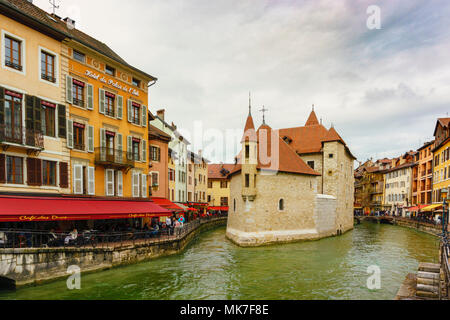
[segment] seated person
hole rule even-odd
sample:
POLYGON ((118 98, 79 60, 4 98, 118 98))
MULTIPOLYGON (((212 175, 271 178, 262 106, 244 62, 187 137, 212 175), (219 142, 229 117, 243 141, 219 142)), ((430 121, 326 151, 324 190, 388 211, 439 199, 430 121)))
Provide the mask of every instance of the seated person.
POLYGON ((78 234, 77 229, 73 229, 73 231, 69 233, 69 234, 65 239, 64 241, 67 246, 71 241, 75 241, 78 237, 78 234))
POLYGON ((2 246, 3 244, 3 246, 7 244, 7 236, 5 232, 1 231, 0 232, 0 246, 2 246))

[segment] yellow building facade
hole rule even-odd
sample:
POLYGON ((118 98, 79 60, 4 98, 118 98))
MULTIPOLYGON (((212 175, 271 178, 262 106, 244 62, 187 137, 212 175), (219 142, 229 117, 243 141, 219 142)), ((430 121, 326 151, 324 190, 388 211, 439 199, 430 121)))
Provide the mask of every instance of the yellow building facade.
POLYGON ((228 175, 231 171, 231 169, 235 166, 231 164, 208 164, 208 176, 207 201, 209 206, 216 207, 220 206, 223 207, 228 207, 230 199, 230 181, 228 175))
POLYGON ((435 131, 434 133, 435 139, 433 151, 433 163, 433 203, 442 203, 441 190, 445 188, 450 188, 450 118, 440 118, 437 122, 435 131))
POLYGON ((100 45, 97 51, 76 41, 65 42, 62 48, 63 79, 64 77, 63 90, 69 113, 67 124, 67 145, 71 150, 71 169, 72 193, 79 195, 136 198, 145 198, 149 197, 148 174, 149 170, 148 147, 148 83, 156 79, 113 59, 102 53, 105 49, 100 45))
POLYGON ((175 201, 176 180, 175 172, 176 168, 176 164, 175 163, 177 159, 177 155, 175 154, 177 153, 170 149, 169 148, 168 165, 168 176, 169 174, 168 181, 168 190, 169 194, 168 199, 171 201, 175 201))
POLYGON ((62 35, 44 26, 37 27, 31 23, 31 18, 6 3, 1 3, 0 14, 1 46, 0 89, 0 186, 2 192, 23 193, 42 193, 57 194, 70 192, 70 185, 67 177, 70 153, 66 147, 66 135, 64 130, 66 118, 66 111, 61 93, 62 76, 60 55, 62 35))

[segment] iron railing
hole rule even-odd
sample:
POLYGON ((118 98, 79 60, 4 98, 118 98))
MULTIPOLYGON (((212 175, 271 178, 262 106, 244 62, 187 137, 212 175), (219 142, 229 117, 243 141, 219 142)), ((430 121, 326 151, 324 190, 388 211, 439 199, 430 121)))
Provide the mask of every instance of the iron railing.
POLYGON ((14 127, 11 125, 0 124, 0 143, 13 143, 43 149, 44 147, 44 141, 42 133, 39 131, 34 130, 21 127, 14 127))
POLYGON ((91 230, 87 231, 79 232, 75 238, 70 235, 72 233, 28 230, 6 229, 0 229, 0 249, 42 248, 120 248, 135 245, 147 245, 153 243, 178 240, 195 230, 201 225, 207 222, 221 219, 227 216, 223 214, 196 219, 191 222, 180 225, 181 226, 156 229, 143 230, 131 229, 119 232, 103 232, 91 230))
POLYGON ((95 160, 97 164, 110 165, 124 166, 129 167, 135 167, 135 162, 133 153, 106 147, 99 147, 95 149, 95 160))

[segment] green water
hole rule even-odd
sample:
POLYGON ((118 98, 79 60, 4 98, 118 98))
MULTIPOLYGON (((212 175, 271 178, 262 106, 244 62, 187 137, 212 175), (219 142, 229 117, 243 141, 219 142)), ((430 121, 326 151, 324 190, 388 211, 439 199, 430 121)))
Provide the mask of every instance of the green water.
POLYGON ((0 299, 184 299, 375 299, 393 299, 403 281, 408 273, 417 271, 419 262, 438 262, 438 242, 437 238, 405 228, 368 223, 364 223, 343 236, 319 241, 258 248, 239 248, 225 239, 225 228, 220 228, 203 234, 180 254, 134 265, 81 276, 81 290, 68 291, 65 280, 36 287, 20 289, 15 292, 0 293, 0 299), (366 285, 368 276, 366 268, 371 265, 378 265, 381 270, 381 290, 369 290, 366 285))

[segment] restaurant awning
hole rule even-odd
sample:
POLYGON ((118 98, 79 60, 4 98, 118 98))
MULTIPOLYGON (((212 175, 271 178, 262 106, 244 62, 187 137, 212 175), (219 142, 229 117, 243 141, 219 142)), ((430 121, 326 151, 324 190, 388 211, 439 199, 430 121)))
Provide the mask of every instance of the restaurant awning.
POLYGON ((163 208, 148 200, 127 200, 59 197, 40 197, 0 196, 0 222, 62 221, 97 220, 122 219, 133 218, 142 218, 162 216, 170 216, 171 212, 163 208))
POLYGON ((406 210, 410 212, 415 212, 421 210, 426 207, 428 206, 426 205, 420 205, 412 207, 411 207, 406 210))
POLYGON ((209 209, 207 210, 220 211, 229 211, 229 207, 223 206, 212 206, 207 208, 209 209))
POLYGON ((162 207, 174 212, 183 211, 184 211, 184 208, 183 208, 167 199, 159 197, 152 197, 151 199, 153 200, 155 204, 162 207))
POLYGON ((428 206, 422 209, 421 211, 424 212, 430 212, 434 210, 442 207, 442 204, 434 204, 429 206, 428 206))

